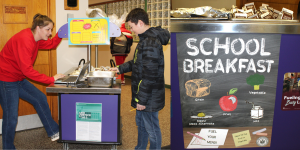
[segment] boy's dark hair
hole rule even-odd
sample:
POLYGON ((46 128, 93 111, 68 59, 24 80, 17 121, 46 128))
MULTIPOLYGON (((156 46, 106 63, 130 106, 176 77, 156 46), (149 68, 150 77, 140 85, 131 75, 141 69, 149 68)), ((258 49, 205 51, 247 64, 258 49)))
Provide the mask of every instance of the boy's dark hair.
POLYGON ((146 11, 140 8, 134 8, 136 9, 131 10, 129 14, 127 15, 126 19, 125 23, 126 22, 130 21, 136 25, 138 22, 138 20, 140 20, 144 22, 144 24, 149 25, 149 19, 148 15, 146 11))

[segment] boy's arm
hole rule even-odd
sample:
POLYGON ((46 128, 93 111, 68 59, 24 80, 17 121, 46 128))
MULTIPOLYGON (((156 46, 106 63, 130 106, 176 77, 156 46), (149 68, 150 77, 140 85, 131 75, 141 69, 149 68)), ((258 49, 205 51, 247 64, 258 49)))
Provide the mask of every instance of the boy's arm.
POLYGON ((158 67, 159 69, 160 61, 163 61, 163 55, 160 54, 162 50, 162 46, 160 42, 157 40, 150 40, 144 47, 142 57, 143 57, 142 61, 143 65, 142 74, 142 80, 139 82, 136 100, 140 105, 146 105, 147 103, 148 97, 147 99, 149 93, 152 93, 152 91, 159 76, 158 67))
POLYGON ((132 68, 133 60, 126 62, 118 66, 117 66, 119 70, 119 74, 121 74, 132 71, 132 68))

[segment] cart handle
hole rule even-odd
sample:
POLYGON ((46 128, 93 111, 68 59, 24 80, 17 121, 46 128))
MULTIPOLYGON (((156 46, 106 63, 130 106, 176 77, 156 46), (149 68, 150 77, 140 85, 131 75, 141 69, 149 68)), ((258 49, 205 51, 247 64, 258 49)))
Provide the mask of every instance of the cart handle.
POLYGON ((85 59, 81 59, 79 62, 78 66, 80 66, 80 65, 83 60, 83 64, 85 64, 85 59))
POLYGON ((110 59, 110 63, 111 67, 116 67, 115 63, 113 59, 110 59))

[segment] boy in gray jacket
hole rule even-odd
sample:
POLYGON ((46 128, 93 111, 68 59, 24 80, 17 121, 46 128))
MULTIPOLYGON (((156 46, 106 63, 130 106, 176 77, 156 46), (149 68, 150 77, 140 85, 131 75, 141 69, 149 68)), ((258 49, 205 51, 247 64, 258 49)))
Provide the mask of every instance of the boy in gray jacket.
POLYGON ((142 8, 135 8, 127 16, 126 20, 132 32, 139 36, 140 40, 135 50, 133 60, 127 62, 115 68, 110 69, 119 72, 120 74, 132 71, 131 82, 132 97, 131 106, 136 108, 136 123, 138 127, 138 143, 135 149, 146 149, 148 142, 148 137, 150 140, 150 149, 161 149, 161 134, 158 117, 158 111, 164 108, 165 104, 164 70, 164 57, 162 45, 167 45, 170 38, 170 33, 166 30, 159 27, 150 27, 148 15, 142 8))

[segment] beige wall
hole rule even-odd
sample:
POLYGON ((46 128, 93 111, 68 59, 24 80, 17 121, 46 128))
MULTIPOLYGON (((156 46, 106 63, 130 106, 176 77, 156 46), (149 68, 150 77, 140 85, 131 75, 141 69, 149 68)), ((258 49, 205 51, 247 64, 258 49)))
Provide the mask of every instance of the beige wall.
POLYGON ((213 8, 217 8, 219 9, 224 8, 229 9, 233 6, 231 5, 236 5, 236 0, 172 0, 172 10, 175 10, 177 8, 192 8, 204 6, 212 6, 213 8))
MULTIPOLYGON (((113 58, 110 52, 110 46, 108 45, 99 45, 98 48, 98 67, 103 66, 110 66, 110 59, 113 59, 115 62, 114 56, 113 58)), ((165 84, 170 85, 171 85, 170 80, 170 44, 167 45, 163 47, 165 62, 165 84)), ((137 45, 137 42, 134 42, 131 48, 130 54, 127 57, 125 61, 126 62, 133 59, 134 52, 137 45)), ((95 68, 95 46, 92 46, 91 53, 91 63, 95 68)), ((124 74, 130 76, 131 76, 131 72, 127 73, 124 74)))
MULTIPOLYGON (((64 73, 74 67, 78 67, 78 64, 81 59, 87 59, 87 46, 85 45, 69 45, 68 43, 68 39, 64 38, 57 48, 57 73, 64 73)), ((67 20, 67 15, 69 14, 73 15, 74 18, 87 18, 86 14, 86 10, 88 7, 88 1, 86 0, 79 0, 79 10, 65 10, 64 7, 64 0, 56 0, 56 19, 55 24, 57 32, 58 31, 60 27, 69 22, 67 20)))

